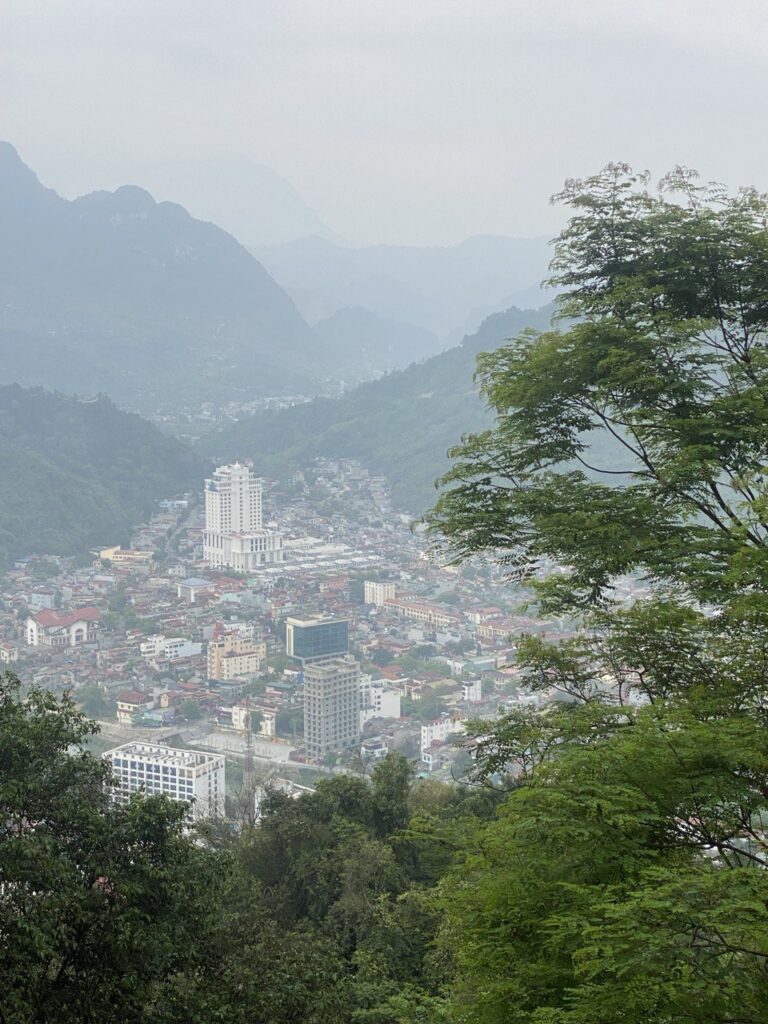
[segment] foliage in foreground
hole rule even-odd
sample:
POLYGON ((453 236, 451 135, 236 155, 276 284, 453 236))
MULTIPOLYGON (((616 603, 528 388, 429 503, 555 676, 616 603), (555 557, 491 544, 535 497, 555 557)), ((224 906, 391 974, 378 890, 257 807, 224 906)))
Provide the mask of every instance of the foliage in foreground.
POLYGON ((458 1022, 578 1024, 763 1021, 768 1017, 767 718, 768 448, 768 200, 747 189, 731 198, 716 186, 699 187, 690 172, 676 171, 652 194, 644 176, 614 165, 592 179, 569 182, 562 196, 576 211, 559 240, 553 265, 568 329, 525 336, 516 343, 479 359, 479 380, 497 417, 494 429, 464 439, 430 522, 461 558, 478 550, 499 553, 516 579, 536 578, 542 606, 582 614, 584 630, 578 639, 557 646, 530 638, 518 652, 532 685, 557 698, 541 711, 512 713, 479 740, 477 779, 511 790, 497 819, 484 825, 439 886, 447 915, 441 941, 454 957, 449 1010, 458 1022), (624 608, 612 601, 616 577, 627 572, 651 584, 651 597, 624 608))
POLYGON ((298 801, 271 794, 259 826, 235 836, 210 828, 202 844, 183 832, 178 809, 156 797, 111 810, 103 794, 103 766, 77 747, 90 728, 69 703, 34 691, 23 701, 10 677, 0 690, 0 940, 3 1023, 116 1021, 179 1024, 197 1019, 228 1024, 427 1024, 759 1024, 768 1018, 768 881, 765 832, 768 810, 767 398, 768 202, 750 191, 730 198, 679 173, 665 184, 682 192, 682 203, 647 192, 645 180, 614 166, 592 180, 569 183, 564 196, 578 211, 558 244, 555 268, 574 327, 531 336, 482 360, 481 380, 498 418, 495 429, 465 440, 432 521, 461 557, 476 551, 499 552, 520 579, 557 566, 539 586, 542 605, 583 615, 581 635, 558 646, 532 637, 518 651, 530 684, 551 697, 542 710, 513 712, 492 726, 477 722, 476 789, 411 783, 403 760, 391 756, 366 780, 335 776, 298 801), (611 603, 615 577, 628 571, 653 582, 653 596, 626 608, 611 603))
POLYGON ((183 808, 162 797, 135 798, 126 808, 110 806, 106 764, 81 746, 94 728, 70 700, 33 689, 24 697, 17 678, 0 676, 0 1019, 5 1024, 31 1024, 43 1021, 180 1024, 199 1019, 224 1024, 330 1024, 355 1021, 376 1024, 439 1019, 445 967, 434 947, 440 913, 434 899, 434 883, 450 862, 450 849, 425 826, 438 812, 449 833, 492 813, 497 797, 427 784, 412 786, 407 761, 394 755, 377 767, 370 781, 343 776, 321 782, 316 792, 293 800, 274 792, 265 803, 260 827, 236 833, 213 823, 196 835, 184 828, 183 808))

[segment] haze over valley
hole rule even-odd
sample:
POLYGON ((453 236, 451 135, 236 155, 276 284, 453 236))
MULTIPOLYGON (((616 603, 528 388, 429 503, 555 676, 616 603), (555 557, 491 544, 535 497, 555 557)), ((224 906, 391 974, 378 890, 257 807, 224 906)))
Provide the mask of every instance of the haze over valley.
POLYGON ((537 0, 387 0, 226 0, 67 0, 66 5, 4 0, 0 20, 0 972, 0 1024, 762 1024, 768 1021, 768 372, 768 19, 759 0, 537 0))

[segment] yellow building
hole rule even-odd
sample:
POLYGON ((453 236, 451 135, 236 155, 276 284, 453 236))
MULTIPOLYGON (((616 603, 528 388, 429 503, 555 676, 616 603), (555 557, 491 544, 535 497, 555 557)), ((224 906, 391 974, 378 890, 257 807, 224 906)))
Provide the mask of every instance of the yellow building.
POLYGON ((147 563, 152 560, 153 554, 151 551, 146 551, 123 549, 120 545, 99 550, 98 556, 101 560, 119 564, 131 563, 135 564, 140 563, 147 563))
POLYGON ((207 652, 207 674, 209 679, 226 680, 257 674, 266 658, 266 643, 256 642, 238 633, 220 633, 209 641, 207 652))

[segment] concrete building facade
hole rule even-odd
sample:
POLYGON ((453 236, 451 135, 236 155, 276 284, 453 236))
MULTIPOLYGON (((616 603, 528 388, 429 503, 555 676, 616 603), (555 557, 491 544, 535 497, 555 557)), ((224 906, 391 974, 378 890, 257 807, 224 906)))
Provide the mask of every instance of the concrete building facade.
POLYGON ((210 565, 219 568, 233 568, 239 571, 247 572, 263 566, 283 562, 282 535, 277 532, 264 529, 262 521, 262 482, 249 467, 239 463, 218 467, 211 478, 205 480, 205 529, 203 539, 203 558, 210 565))
POLYGON ((97 608, 85 607, 68 612, 60 612, 47 608, 26 620, 26 643, 30 646, 73 647, 81 644, 95 641, 100 614, 97 608))
POLYGON ((396 595, 396 586, 394 582, 364 581, 364 602, 379 607, 383 607, 386 601, 390 599, 394 599, 396 595))
POLYGON ((286 651, 289 656, 304 663, 341 657, 347 655, 349 650, 349 619, 318 616, 304 619, 290 616, 286 620, 286 651))
POLYGON ((225 761, 224 756, 193 750, 182 750, 149 743, 130 742, 106 752, 103 757, 110 762, 118 787, 113 791, 116 802, 126 803, 131 795, 143 791, 148 795, 163 794, 174 800, 191 803, 187 816, 191 822, 224 815, 225 761))
POLYGON ((319 761, 328 754, 344 749, 358 742, 360 734, 360 665, 351 655, 326 661, 307 664, 304 669, 304 731, 307 756, 319 761))
POLYGON ((237 630, 230 631, 225 628, 217 628, 208 643, 207 650, 207 675, 209 679, 220 680, 228 680, 258 674, 266 657, 266 644, 261 641, 255 641, 249 636, 237 630))

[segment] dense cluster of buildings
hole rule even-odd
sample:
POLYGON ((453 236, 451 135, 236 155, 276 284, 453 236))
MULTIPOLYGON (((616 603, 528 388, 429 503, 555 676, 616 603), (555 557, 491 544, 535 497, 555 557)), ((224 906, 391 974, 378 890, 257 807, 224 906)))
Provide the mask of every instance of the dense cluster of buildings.
POLYGON ((320 460, 283 487, 266 485, 243 463, 219 467, 205 483, 203 503, 191 495, 161 503, 150 521, 138 527, 129 547, 97 546, 89 565, 51 556, 22 557, 4 573, 0 596, 0 665, 17 670, 24 680, 58 691, 72 690, 88 713, 101 720, 103 740, 124 792, 141 789, 194 797, 195 815, 225 807, 224 758, 242 761, 250 748, 261 763, 339 771, 398 749, 412 760, 415 770, 450 779, 468 756, 463 724, 542 697, 529 692, 515 660, 515 639, 527 631, 567 637, 568 623, 520 615, 521 597, 492 565, 442 566, 430 556, 424 539, 390 505, 385 483, 349 460, 320 460))

